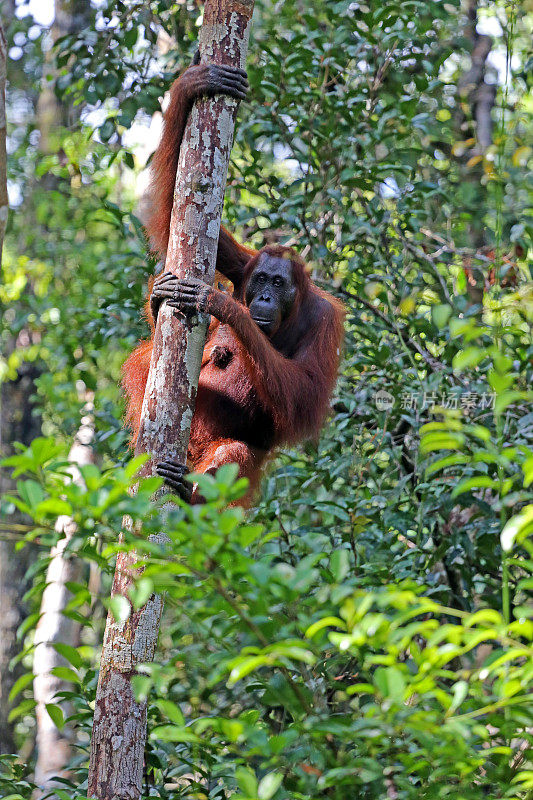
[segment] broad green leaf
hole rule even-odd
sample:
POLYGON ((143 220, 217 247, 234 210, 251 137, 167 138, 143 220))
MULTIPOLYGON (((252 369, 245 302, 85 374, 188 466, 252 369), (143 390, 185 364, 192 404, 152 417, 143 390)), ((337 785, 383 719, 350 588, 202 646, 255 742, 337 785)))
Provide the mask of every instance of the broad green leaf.
POLYGON ((378 667, 374 674, 374 684, 381 694, 385 697, 389 697, 397 701, 402 701, 406 685, 404 676, 396 667, 378 667))
POLYGON ((56 727, 60 730, 64 727, 64 721, 65 723, 63 712, 60 706, 50 703, 46 704, 46 709, 49 715, 56 727))
POLYGON ((238 767, 235 771, 235 779, 240 790, 249 797, 257 797, 258 785, 255 775, 249 768, 243 767, 238 767))
POLYGON ((69 668, 62 666, 58 666, 60 667, 55 667, 49 672, 64 681, 77 683, 81 682, 80 678, 76 672, 69 668))
POLYGON ((330 561, 330 567, 335 580, 340 584, 348 574, 350 570, 350 556, 348 550, 344 549, 338 549, 333 552, 330 561))
POLYGON ((322 630, 327 627, 337 627, 344 628, 345 624, 339 617, 328 616, 319 620, 314 623, 306 630, 305 635, 307 638, 311 638, 318 632, 322 630))
POLYGON ((238 475, 239 469, 238 464, 225 464, 218 469, 216 473, 216 481, 223 486, 227 487, 231 485, 236 479, 238 475))
POLYGON ((152 595, 154 587, 153 582, 150 578, 142 577, 135 582, 135 583, 129 590, 129 596, 134 608, 138 609, 145 605, 152 595))
POLYGON ((452 313, 452 310, 450 306, 446 304, 441 304, 432 306, 431 311, 432 318, 434 323, 439 329, 443 329, 446 325, 452 313))
POLYGON ((170 742, 182 742, 199 743, 203 740, 188 729, 172 725, 163 725, 161 726, 156 726, 151 732, 151 738, 157 741, 158 740, 170 742))
POLYGON ((461 705, 467 696, 468 692, 468 684, 465 680, 461 680, 456 682, 452 688, 453 690, 453 695, 452 702, 446 714, 453 714, 461 705))
POLYGON ((107 600, 107 605, 114 617, 117 623, 122 624, 129 618, 131 611, 131 605, 129 600, 125 597, 121 595, 115 595, 107 600))
POLYGON ((454 356, 452 364, 454 371, 458 372, 476 367, 487 355, 484 349, 475 346, 471 346, 460 351, 454 356))
POLYGON ((52 643, 52 645, 57 652, 62 656, 73 666, 77 669, 81 667, 83 662, 81 657, 77 649, 69 645, 62 643, 52 643))
POLYGON ((421 453, 424 454, 444 449, 455 450, 461 449, 465 441, 464 433, 438 433, 436 432, 427 434, 421 439, 420 448, 421 453))
POLYGON ((269 800, 274 796, 281 785, 283 780, 283 774, 272 772, 264 776, 259 783, 257 794, 259 800, 269 800))
POLYGON ((174 703, 169 700, 159 699, 157 701, 157 705, 164 714, 168 717, 170 721, 181 727, 185 727, 185 718, 180 708, 174 703))
POLYGON ((430 464, 425 471, 426 478, 447 467, 461 465, 469 463, 470 457, 463 454, 455 454, 438 459, 430 464))
POLYGON ((33 682, 34 676, 32 672, 23 675, 18 678, 13 685, 9 693, 8 697, 8 701, 12 703, 19 693, 27 686, 33 682))
POLYGON ((34 513, 38 505, 43 501, 45 494, 40 484, 33 480, 30 479, 17 482, 17 490, 21 498, 34 513))
POLYGON ((498 481, 494 480, 490 477, 481 475, 482 476, 476 476, 462 480, 454 489, 452 492, 452 497, 456 497, 463 493, 477 489, 488 488, 493 489, 497 489, 499 485, 498 481))
POLYGON ((510 519, 501 532, 501 544, 502 548, 505 552, 509 552, 513 547, 516 540, 520 540, 525 536, 533 532, 533 503, 524 508, 521 512, 510 519))
POLYGON ((73 509, 71 504, 59 498, 49 498, 39 503, 35 509, 36 516, 42 516, 47 515, 56 517, 61 515, 70 516, 73 514, 73 509))

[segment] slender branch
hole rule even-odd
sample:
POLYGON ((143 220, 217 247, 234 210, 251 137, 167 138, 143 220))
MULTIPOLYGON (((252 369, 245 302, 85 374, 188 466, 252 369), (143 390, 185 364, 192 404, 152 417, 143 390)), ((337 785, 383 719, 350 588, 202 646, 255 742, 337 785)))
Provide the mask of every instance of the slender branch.
POLYGON ((447 369, 445 364, 433 356, 415 340, 399 329, 395 323, 391 320, 378 308, 361 296, 343 289, 342 294, 348 298, 361 304, 383 322, 392 332, 396 333, 403 343, 414 352, 420 355, 427 365, 435 372, 443 372, 447 369))
MULTIPOLYGON (((218 592, 234 610, 251 631, 253 632, 264 647, 268 647, 270 643, 261 630, 239 605, 218 579, 214 584, 218 592)), ((280 670, 286 679, 293 692, 302 706, 309 715, 314 710, 309 705, 299 686, 293 679, 288 669, 282 665, 278 665, 280 670)))
POLYGON ((432 273, 437 279, 441 287, 444 296, 447 302, 454 308, 455 304, 450 294, 445 281, 439 270, 435 259, 421 248, 415 245, 403 232, 397 225, 393 228, 407 250, 418 260, 424 261, 430 268, 432 273))

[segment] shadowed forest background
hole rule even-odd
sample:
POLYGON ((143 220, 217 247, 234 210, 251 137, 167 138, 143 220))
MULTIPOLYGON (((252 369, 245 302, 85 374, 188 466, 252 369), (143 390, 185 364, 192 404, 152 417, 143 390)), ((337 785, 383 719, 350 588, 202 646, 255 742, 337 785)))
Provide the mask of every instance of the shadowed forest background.
POLYGON ((156 660, 134 679, 139 697, 149 695, 149 732, 142 799, 334 800, 533 798, 533 519, 532 292, 533 216, 533 3, 529 0, 414 0, 392 3, 309 0, 257 0, 247 65, 251 91, 239 110, 225 201, 224 224, 255 247, 278 240, 295 247, 311 266, 314 280, 342 299, 348 309, 343 363, 328 422, 318 442, 280 453, 265 474, 257 504, 247 515, 226 503, 242 492, 230 467, 200 485, 209 502, 200 508, 181 505, 163 522, 161 503, 150 498, 161 479, 143 479, 135 496, 128 494, 140 462, 131 462, 120 383, 120 366, 149 326, 141 311, 153 270, 142 229, 148 161, 159 140, 161 100, 175 77, 194 57, 202 6, 195 1, 55 0, 55 21, 44 26, 25 3, 3 0, 0 17, 7 39, 7 172, 10 207, 2 258, 0 447, 4 462, 0 482, 0 798, 79 800, 86 796, 87 759, 102 636, 108 607, 118 619, 130 613, 130 602, 109 596, 117 549, 135 547, 146 568, 129 600, 140 608, 155 590, 167 593, 156 660), (117 543, 124 513, 143 521, 143 532, 117 543), (171 541, 165 552, 145 538, 164 527, 171 541))

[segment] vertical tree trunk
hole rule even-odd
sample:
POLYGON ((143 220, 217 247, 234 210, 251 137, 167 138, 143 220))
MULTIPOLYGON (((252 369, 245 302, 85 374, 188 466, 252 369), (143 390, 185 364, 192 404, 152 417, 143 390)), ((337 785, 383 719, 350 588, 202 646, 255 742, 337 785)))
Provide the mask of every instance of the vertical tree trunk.
MULTIPOLYGON (((454 118, 458 142, 475 137, 475 146, 464 155, 465 162, 474 156, 483 157, 493 142, 493 122, 492 117, 497 91, 497 84, 485 81, 491 68, 489 58, 493 44, 492 38, 477 31, 480 0, 468 0, 466 10, 467 18, 465 27, 460 31, 460 35, 470 43, 470 66, 457 80, 457 108, 454 118)), ((484 213, 474 214, 469 223, 469 235, 474 247, 478 250, 487 244, 487 230, 483 221, 484 213)), ((461 177, 463 182, 473 184, 479 193, 484 175, 484 165, 481 161, 473 166, 464 164, 461 177)), ((484 276, 483 271, 474 266, 471 279, 468 283, 468 291, 474 303, 480 302, 483 294, 484 276)))
MULTIPOLYGON (((21 600, 24 590, 24 577, 28 563, 29 547, 16 553, 14 540, 0 541, 0 754, 15 752, 13 725, 8 720, 10 708, 8 700, 9 693, 18 675, 19 670, 10 670, 9 665, 12 658, 18 654, 20 645, 16 638, 16 631, 23 618, 23 610, 21 600)), ((4 381, 0 387, 0 454, 4 457, 12 453, 11 443, 16 439, 28 443, 32 435, 37 435, 39 428, 29 399, 33 386, 34 365, 22 366, 16 381, 4 381)), ((1 265, 8 210, 6 138, 6 100, 7 44, 3 26, 0 21, 0 261, 1 265)), ((14 482, 3 469, 0 473, 0 495, 14 489, 14 482)), ((22 514, 16 511, 7 518, 13 524, 25 522, 22 514)), ((11 9, 2 8, 4 19, 11 9)), ((16 346, 14 341, 10 349, 16 346)))
POLYGON ((0 266, 2 261, 3 244, 7 222, 8 208, 7 183, 7 165, 6 142, 6 110, 5 99, 7 64, 7 44, 3 28, 0 21, 0 266))
MULTIPOLYGON (((126 623, 119 623, 109 614, 104 640, 92 735, 88 795, 103 800, 137 800, 140 796, 146 728, 146 702, 136 703, 130 682, 139 663, 153 660, 162 610, 162 597, 152 596, 144 608, 132 611, 126 623)), ((179 276, 194 276, 213 283, 221 215, 237 105, 233 98, 217 97, 197 101, 190 115, 180 151, 166 268, 179 276)), ((186 322, 164 303, 158 315, 153 352, 143 407, 141 428, 135 452, 148 452, 157 460, 173 457, 185 460, 206 331, 206 320, 186 322)), ((199 43, 202 60, 243 67, 245 61, 254 0, 207 0, 199 43)), ((131 569, 135 555, 118 556, 112 593, 126 596, 133 579, 131 569)), ((147 464, 145 474, 152 473, 152 464, 147 464)))
MULTIPOLYGON (((16 534, 0 543, 0 749, 0 754, 15 752, 13 725, 8 720, 10 708, 8 700, 9 692, 21 672, 20 667, 15 670, 9 668, 10 661, 19 653, 21 645, 16 636, 17 629, 23 620, 25 612, 22 601, 26 587, 25 574, 32 555, 32 549, 28 547, 15 552, 16 534)), ((34 363, 26 363, 19 368, 17 378, 0 384, 0 452, 3 458, 15 453, 12 443, 18 440, 27 446, 40 432, 40 420, 31 400, 34 390, 34 381, 38 373, 34 363)), ((7 469, 0 469, 0 495, 16 492, 16 481, 11 478, 7 469)), ((27 519, 21 512, 15 511, 4 519, 13 526, 26 523, 27 519)))
MULTIPOLYGON (((46 704, 53 704, 55 693, 67 688, 67 684, 51 674, 52 669, 66 663, 53 647, 52 643, 62 643, 77 646, 80 626, 62 613, 68 602, 70 594, 65 584, 81 579, 81 563, 74 557, 65 557, 65 549, 76 529, 71 519, 60 517, 55 528, 65 535, 50 553, 51 559, 47 572, 47 586, 43 594, 41 605, 41 617, 36 629, 33 669, 35 674, 34 695, 36 702, 36 734, 37 756, 35 771, 35 783, 43 789, 54 785, 54 776, 60 776, 68 760, 70 751, 68 725, 61 730, 55 726, 46 709, 46 704)), ((57 77, 53 50, 48 51, 43 68, 43 75, 36 110, 37 123, 40 134, 39 147, 43 154, 53 153, 57 145, 57 133, 59 128, 77 124, 83 105, 74 107, 58 99, 54 90, 54 81, 57 77)), ((89 24, 92 11, 89 0, 54 0, 55 17, 49 33, 54 43, 63 36, 79 32, 89 24)), ((91 463, 93 459, 91 443, 94 433, 94 427, 89 408, 76 436, 69 455, 73 480, 79 480, 80 475, 75 466, 91 463)), ((61 181, 49 171, 39 179, 40 189, 52 190, 58 188, 61 181)))
MULTIPOLYGON (((53 668, 65 665, 65 661, 53 647, 54 643, 63 643, 76 647, 79 641, 79 623, 62 614, 71 596, 67 586, 68 582, 80 582, 82 562, 73 554, 69 557, 64 553, 77 528, 71 517, 62 516, 57 520, 56 529, 64 536, 51 551, 51 560, 47 570, 46 585, 41 604, 41 616, 35 631, 34 672, 34 697, 36 702, 37 732, 37 760, 35 770, 35 783, 42 790, 49 790, 56 785, 55 777, 65 777, 64 769, 70 754, 70 731, 67 725, 60 731, 52 720, 46 708, 46 704, 54 704, 56 693, 67 688, 66 682, 50 673, 53 668)), ((94 463, 94 453, 91 445, 94 437, 94 423, 91 415, 93 403, 88 403, 69 455, 71 479, 83 486, 79 467, 94 463)), ((43 796, 41 791, 36 796, 43 796)))
MULTIPOLYGON (((7 698, 19 672, 9 670, 8 663, 21 650, 15 632, 22 621, 24 611, 21 600, 25 590, 24 576, 33 551, 29 547, 15 553, 13 541, 0 541, 0 677, 0 753, 14 752, 13 729, 8 721, 9 707, 7 698)), ((32 400, 35 393, 34 384, 40 373, 39 362, 22 363, 15 380, 3 382, 0 386, 0 454, 5 457, 13 453, 12 443, 18 441, 27 445, 41 433, 39 416, 32 400)), ((81 29, 94 11, 89 0, 55 0, 56 20, 52 32, 54 40, 67 33, 81 29)), ((2 247, 7 211, 7 199, 5 175, 5 101, 5 61, 6 49, 4 31, 0 32, 0 252, 2 247)), ((45 145, 50 141, 50 123, 55 126, 67 122, 67 109, 53 97, 54 118, 43 116, 43 106, 51 110, 50 85, 44 81, 35 114, 41 134, 41 143, 45 145)), ((21 330, 18 339, 10 341, 3 354, 6 358, 20 347, 26 347, 32 341, 32 332, 30 328, 21 330)), ((0 7, 4 23, 9 24, 14 16, 15 4, 14 0, 3 0, 0 7)), ((0 474, 0 494, 14 492, 15 482, 9 478, 5 469, 0 474)), ((8 516, 8 522, 19 523, 26 521, 23 515, 16 512, 8 516)), ((45 176, 41 185, 54 188, 56 179, 45 176)), ((77 119, 80 111, 78 107, 68 119, 77 119)), ((31 284, 26 291, 32 293, 31 284)), ((30 93, 29 101, 34 101, 30 93)))

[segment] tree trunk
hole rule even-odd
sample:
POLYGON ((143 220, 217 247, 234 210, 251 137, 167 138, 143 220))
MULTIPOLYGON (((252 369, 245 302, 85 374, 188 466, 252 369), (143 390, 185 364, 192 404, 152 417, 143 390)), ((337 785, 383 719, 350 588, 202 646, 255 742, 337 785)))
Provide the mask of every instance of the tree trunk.
MULTIPOLYGON (((82 576, 82 563, 75 554, 65 555, 65 551, 77 527, 71 517, 62 516, 57 520, 56 530, 64 536, 52 550, 50 563, 47 570, 46 586, 41 603, 41 616, 35 631, 34 672, 34 697, 37 704, 36 712, 37 724, 37 760, 35 770, 35 783, 42 791, 49 790, 56 785, 55 777, 66 777, 64 769, 69 760, 71 732, 67 725, 60 731, 47 713, 46 704, 56 704, 55 694, 68 688, 68 683, 50 673, 53 668, 66 665, 65 659, 54 649, 53 644, 62 643, 75 647, 79 644, 79 623, 62 614, 71 596, 66 584, 70 582, 79 582, 82 576)), ((94 437, 94 423, 91 414, 93 404, 89 403, 69 454, 70 470, 73 481, 83 486, 79 467, 95 462, 91 444, 94 437)), ((40 791, 36 797, 43 796, 40 791)))
MULTIPOLYGON (((21 537, 14 533, 5 540, 0 540, 0 746, 0 754, 15 752, 15 747, 13 726, 8 720, 10 708, 8 698, 11 688, 21 673, 20 665, 14 670, 9 667, 11 659, 18 655, 21 646, 16 637, 16 632, 25 615, 22 598, 26 588, 25 574, 30 562, 32 550, 30 546, 15 552, 15 543, 21 537)), ((0 383, 0 453, 3 458, 15 453, 12 443, 18 440, 27 446, 40 432, 40 422, 31 400, 37 370, 33 362, 20 366, 17 379, 0 383)), ((16 492, 16 481, 11 478, 7 469, 0 469, 0 495, 16 492)), ((15 509, 4 521, 16 530, 15 525, 27 523, 27 518, 15 509)))
MULTIPOLYGON (((26 589, 24 577, 33 551, 29 546, 16 553, 14 547, 15 534, 6 541, 0 541, 0 669, 0 753, 14 752, 13 726, 8 722, 9 707, 8 700, 9 691, 19 674, 20 667, 13 671, 8 668, 9 662, 20 650, 20 643, 16 638, 16 631, 25 616, 21 599, 26 589)), ((34 384, 40 373, 40 366, 35 362, 21 364, 16 379, 0 384, 0 455, 5 456, 13 454, 12 442, 19 441, 26 445, 41 434, 40 421, 33 400, 35 389, 34 384)), ((93 13, 89 0, 56 0, 57 26, 54 30, 54 41, 59 35, 81 29, 87 21, 87 14, 93 13), (70 13, 71 24, 66 27, 66 20, 70 13)), ((4 151, 5 135, 4 93, 1 88, 5 53, 5 38, 2 31, 0 38, 0 251, 5 229, 3 218, 3 209, 5 193, 4 151)), ((10 341, 3 355, 7 358, 20 347, 27 347, 32 341, 32 329, 23 329, 16 340, 10 341)), ((9 478, 5 469, 0 474, 0 493, 15 493, 17 484, 9 478)), ((15 2, 5 0, 0 6, 4 23, 9 24, 14 16, 15 2)), ((38 127, 42 124, 41 138, 48 142, 48 130, 39 109, 35 109, 38 127)), ((19 524, 27 521, 23 515, 16 511, 7 518, 8 523, 19 524)), ((65 115, 56 104, 55 126, 65 115)), ((42 93, 48 95, 50 88, 47 84, 42 87, 42 93)), ((26 291, 31 294, 31 284, 26 291)))
MULTIPOLYGON (((0 754, 15 752, 14 729, 8 720, 10 708, 8 698, 10 691, 20 672, 20 666, 14 670, 9 668, 10 661, 19 653, 20 645, 16 637, 16 631, 23 619, 24 611, 21 600, 24 590, 24 577, 28 563, 30 547, 15 553, 15 535, 0 544, 0 754)), ((40 432, 30 399, 32 393, 35 368, 32 364, 21 366, 17 380, 3 382, 0 386, 0 456, 5 457, 13 453, 11 442, 18 440, 28 444, 32 437, 40 432)), ((0 22, 0 265, 8 213, 6 137, 6 109, 5 100, 7 61, 7 43, 3 27, 0 22)), ((0 473, 0 495, 15 490, 15 483, 3 469, 0 473)), ((24 516, 16 510, 5 520, 14 525, 25 522, 24 516)), ((8 349, 9 353, 16 345, 14 340, 8 349)), ((5 20, 6 9, 2 8, 5 20)))
MULTIPOLYGON (((473 157, 483 157, 493 142, 493 122, 492 117, 496 96, 496 82, 490 84, 486 80, 487 74, 491 68, 489 58, 493 44, 491 37, 477 32, 479 0, 469 0, 466 10, 467 14, 467 25, 459 33, 470 42, 470 66, 459 78, 457 84, 457 109, 455 115, 456 136, 458 142, 475 137, 475 146, 467 151, 464 156, 462 180, 475 186, 476 194, 482 187, 482 180, 484 176, 484 166, 482 161, 473 165, 467 163, 473 157)), ((483 213, 474 215, 469 224, 471 240, 475 249, 480 249, 487 244, 486 238, 487 230, 483 220, 483 213)), ((480 302, 483 294, 484 271, 474 267, 472 277, 474 284, 468 283, 468 291, 475 303, 480 302)))
MULTIPOLYGON (((88 795, 103 800, 137 800, 140 796, 146 729, 147 702, 136 703, 130 682, 139 663, 153 660, 162 610, 162 598, 154 595, 142 610, 132 610, 126 623, 117 623, 109 613, 104 640, 92 735, 88 795)), ((236 112, 238 101, 227 97, 197 100, 189 117, 180 153, 166 267, 180 277, 195 276, 213 284, 223 201, 236 112)), ((150 452, 155 462, 172 456, 185 461, 207 325, 207 320, 185 321, 163 303, 158 315, 151 366, 144 398, 141 428, 135 452, 150 452)), ((199 43, 203 61, 244 67, 254 0, 206 0, 199 43)), ((120 554, 117 559, 113 593, 126 596, 133 579, 131 567, 135 560, 135 554, 120 554)), ((151 474, 154 466, 151 462, 144 468, 144 474, 151 474)))
MULTIPOLYGON (((74 556, 65 556, 65 549, 77 529, 70 518, 64 516, 57 519, 56 530, 64 536, 52 550, 46 578, 46 586, 41 602, 41 616, 36 628, 33 668, 34 674, 34 698, 36 702, 36 736, 37 756, 34 779, 37 786, 45 792, 58 783, 53 779, 66 776, 64 769, 69 760, 72 732, 68 725, 59 730, 46 710, 46 704, 55 704, 55 694, 70 687, 67 683, 51 674, 51 670, 67 663, 51 645, 58 642, 77 647, 80 628, 79 624, 62 614, 71 596, 65 584, 82 579, 82 563, 74 556)), ((39 148, 43 154, 52 153, 57 145, 54 135, 60 127, 73 126, 78 122, 83 106, 73 106, 57 99, 54 89, 54 81, 57 77, 53 50, 49 50, 46 57, 36 111, 37 123, 40 134, 39 148)), ((64 36, 78 32, 88 25, 92 12, 90 0, 55 0, 55 17, 50 31, 53 43, 64 36)), ((92 399, 86 405, 86 411, 69 454, 72 480, 79 482, 81 477, 77 466, 93 463, 94 459, 91 443, 94 436, 94 423, 91 415, 92 399)), ((39 181, 41 189, 56 190, 62 181, 48 171, 39 181)), ((43 796, 40 790, 35 796, 43 796)), ((69 710, 62 704, 63 711, 69 710)))
POLYGON ((2 261, 3 244, 7 222, 8 210, 7 179, 6 127, 6 114, 5 97, 7 65, 7 44, 3 28, 0 21, 0 266, 2 261))
MULTIPOLYGON (((37 104, 37 118, 40 135, 39 146, 42 153, 51 153, 54 148, 54 132, 61 127, 72 127, 77 125, 84 106, 80 104, 75 106, 58 99, 54 89, 54 83, 58 75, 54 60, 54 52, 51 48, 46 55, 40 92, 37 104)), ((55 0, 55 16, 50 31, 53 43, 65 36, 78 33, 85 28, 89 27, 93 11, 90 0, 55 0)), ((41 185, 51 190, 58 187, 58 180, 48 172, 40 181, 41 185)))

